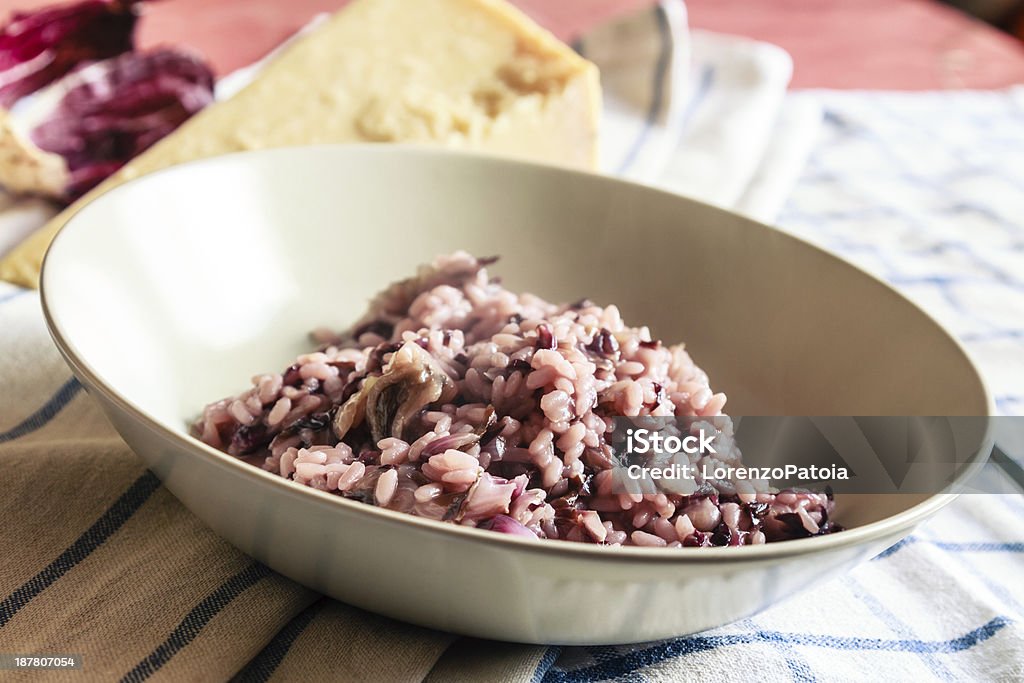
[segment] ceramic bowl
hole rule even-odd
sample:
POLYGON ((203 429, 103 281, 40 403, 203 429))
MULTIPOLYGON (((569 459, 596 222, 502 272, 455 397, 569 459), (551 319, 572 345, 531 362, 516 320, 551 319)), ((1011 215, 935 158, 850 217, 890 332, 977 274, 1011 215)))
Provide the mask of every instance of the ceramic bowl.
POLYGON ((320 325, 343 327, 361 313, 373 293, 437 255, 459 249, 502 258, 492 269, 510 287, 558 300, 590 299, 619 305, 625 318, 670 342, 683 340, 737 415, 984 415, 992 405, 978 372, 958 344, 923 312, 883 284, 834 256, 773 228, 696 201, 612 178, 505 160, 393 146, 340 146, 273 150, 227 156, 181 165, 122 185, 85 206, 67 223, 48 253, 42 278, 44 308, 52 334, 71 367, 139 457, 187 507, 232 544, 282 574, 347 603, 416 624, 484 638, 547 644, 605 644, 643 641, 697 632, 751 615, 800 590, 836 576, 900 540, 950 500, 951 495, 858 495, 839 500, 836 518, 850 529, 833 535, 752 547, 692 549, 612 548, 557 541, 533 541, 404 515, 302 487, 221 453, 189 436, 188 427, 208 401, 238 392, 260 371, 279 370, 311 346, 306 332, 320 325))

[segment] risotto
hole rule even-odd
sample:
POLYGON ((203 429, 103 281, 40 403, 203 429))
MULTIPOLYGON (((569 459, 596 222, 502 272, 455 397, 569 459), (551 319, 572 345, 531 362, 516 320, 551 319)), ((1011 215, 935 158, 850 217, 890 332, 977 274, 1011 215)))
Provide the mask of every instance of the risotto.
MULTIPOLYGON (((681 345, 664 345, 644 327, 628 327, 615 305, 602 306, 586 300, 559 306, 529 294, 511 293, 485 271, 493 261, 458 252, 421 267, 415 276, 394 284, 374 298, 362 319, 348 332, 317 330, 312 334, 320 349, 301 356, 283 372, 256 375, 249 390, 206 406, 193 431, 208 444, 294 482, 368 504, 433 519, 527 537, 605 544, 675 547, 755 544, 834 532, 831 494, 792 490, 776 491, 765 483, 706 481, 690 492, 624 490, 615 483, 619 462, 609 439, 615 417, 720 417, 726 402, 681 345)), ((716 456, 737 464, 739 452, 716 456)))

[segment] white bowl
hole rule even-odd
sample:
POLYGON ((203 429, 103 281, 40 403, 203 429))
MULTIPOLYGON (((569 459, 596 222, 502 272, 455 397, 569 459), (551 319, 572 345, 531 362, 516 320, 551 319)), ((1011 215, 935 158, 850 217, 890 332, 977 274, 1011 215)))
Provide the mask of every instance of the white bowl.
POLYGON ((622 644, 697 632, 750 615, 799 590, 837 575, 895 543, 950 500, 951 496, 843 496, 836 517, 851 529, 838 534, 761 546, 705 549, 607 548, 559 541, 532 541, 408 516, 305 488, 234 459, 188 436, 188 426, 207 402, 239 391, 260 371, 281 369, 310 346, 305 333, 320 324, 342 327, 361 313, 372 293, 437 255, 461 248, 480 255, 501 254, 495 269, 509 286, 560 300, 591 299, 619 305, 626 319, 670 341, 683 340, 737 415, 984 415, 992 404, 978 373, 957 343, 925 314, 884 285, 832 255, 769 227, 695 201, 615 179, 510 161, 399 147, 346 146, 273 150, 234 155, 178 166, 123 185, 86 206, 65 226, 48 253, 42 279, 44 305, 51 332, 66 359, 131 447, 185 505, 235 546, 288 577, 353 605, 421 625, 485 638, 552 644, 622 644))

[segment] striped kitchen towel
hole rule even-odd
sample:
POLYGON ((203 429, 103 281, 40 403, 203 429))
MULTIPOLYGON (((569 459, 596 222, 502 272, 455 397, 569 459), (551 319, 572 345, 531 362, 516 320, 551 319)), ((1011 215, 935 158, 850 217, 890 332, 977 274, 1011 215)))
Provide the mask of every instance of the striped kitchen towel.
POLYGON ((1024 496, 965 495, 912 537, 846 576, 786 601, 752 619, 694 636, 638 646, 595 648, 552 648, 495 643, 434 632, 379 617, 319 596, 259 565, 228 545, 188 512, 143 468, 67 370, 46 335, 36 293, 0 286, 0 329, 5 330, 0 357, 0 460, 4 472, 0 483, 0 653, 81 655, 83 670, 51 673, 54 680, 202 680, 485 681, 793 680, 1020 680, 1024 673, 1024 529, 1024 496))

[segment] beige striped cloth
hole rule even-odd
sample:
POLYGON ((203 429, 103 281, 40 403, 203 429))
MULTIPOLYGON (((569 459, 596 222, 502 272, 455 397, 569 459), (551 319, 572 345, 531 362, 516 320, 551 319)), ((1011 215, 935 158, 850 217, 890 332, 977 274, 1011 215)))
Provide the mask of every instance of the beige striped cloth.
POLYGON ((224 542, 182 506, 140 464, 71 375, 47 336, 37 294, 0 283, 0 668, 6 655, 79 655, 79 670, 0 670, 0 681, 262 681, 595 683, 599 681, 816 681, 889 680, 1024 680, 1024 537, 1022 496, 965 496, 924 530, 843 578, 813 589, 758 616, 698 635, 636 646, 551 648, 489 642, 422 629, 386 619, 319 596, 263 567, 224 542))
POLYGON ((531 681, 548 648, 511 645, 464 639, 403 624, 324 598, 258 564, 222 540, 180 504, 135 457, 67 369, 45 332, 37 294, 4 286, 0 291, 0 570, 0 654, 44 655, 75 654, 83 658, 80 671, 0 671, 0 680, 197 681, 283 681, 287 680, 394 681, 531 681))

